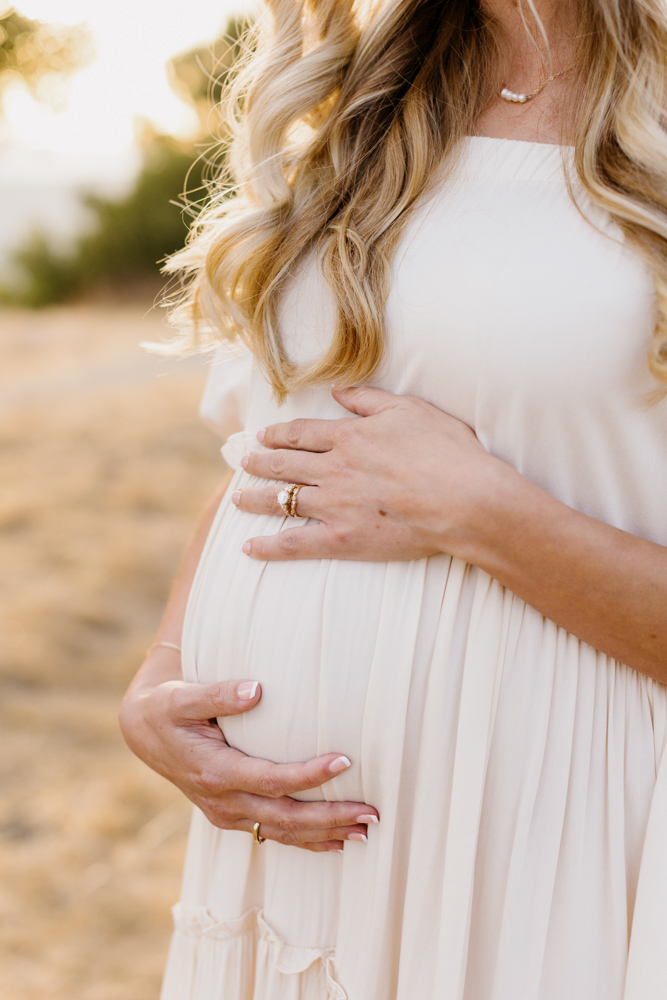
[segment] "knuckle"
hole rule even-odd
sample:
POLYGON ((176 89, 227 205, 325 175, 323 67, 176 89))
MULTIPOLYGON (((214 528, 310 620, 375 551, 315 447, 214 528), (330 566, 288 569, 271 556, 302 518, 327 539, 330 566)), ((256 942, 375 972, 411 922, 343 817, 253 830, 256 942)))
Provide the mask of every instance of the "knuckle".
POLYGON ((327 464, 327 472, 330 477, 339 483, 341 483, 348 474, 349 470, 347 463, 336 453, 330 455, 327 464))
POLYGON ((208 821, 217 828, 221 829, 225 829, 224 821, 218 814, 216 810, 210 806, 204 803, 199 803, 198 806, 208 821))
POLYGON ((233 822, 224 814, 213 808, 203 809, 205 816, 217 829, 233 829, 233 822))
POLYGON ((296 835, 302 832, 305 828, 304 824, 295 814, 289 814, 281 820, 281 826, 284 831, 291 834, 296 835))
POLYGON ((273 771, 265 771, 258 776, 257 783, 258 794, 268 797, 276 798, 283 794, 283 790, 280 781, 273 771))
POLYGON ((339 422, 334 430, 334 439, 338 445, 345 446, 355 439, 357 434, 356 421, 353 419, 344 419, 339 422))
POLYGON ((282 554, 287 555, 295 555, 298 549, 297 540, 292 532, 286 532, 280 534, 278 541, 279 548, 282 554))
POLYGON ((217 800, 209 804, 209 810, 215 817, 215 825, 221 828, 230 828, 237 819, 235 812, 224 802, 217 800))
POLYGON ((302 439, 305 429, 305 422, 301 417, 290 422, 287 426, 287 438, 289 445, 296 448, 302 439))
POLYGON ((331 802, 325 804, 324 820, 322 824, 323 828, 335 828, 348 822, 348 818, 345 808, 342 803, 331 802))
POLYGON ((178 716, 183 714, 189 703, 188 691, 184 685, 181 684, 172 686, 166 693, 167 699, 167 706, 171 713, 178 716))
POLYGON ((277 490, 268 487, 264 497, 264 505, 267 513, 273 514, 278 513, 282 513, 282 509, 278 501, 277 490))
POLYGON ((283 451, 276 451, 272 453, 269 462, 269 468, 272 473, 280 478, 285 466, 285 457, 283 451))
POLYGON ((228 695, 228 682, 216 682, 211 689, 211 702, 212 710, 217 711, 221 711, 227 707, 228 695))
POLYGON ((346 547, 350 544, 352 537, 351 531, 345 527, 337 526, 333 530, 333 534, 334 540, 337 546, 346 547))

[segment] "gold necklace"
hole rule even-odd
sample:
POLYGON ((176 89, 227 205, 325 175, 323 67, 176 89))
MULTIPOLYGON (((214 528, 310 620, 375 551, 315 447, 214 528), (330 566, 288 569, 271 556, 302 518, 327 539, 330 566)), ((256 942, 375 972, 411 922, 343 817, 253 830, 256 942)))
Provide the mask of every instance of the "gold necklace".
POLYGON ((547 85, 573 68, 571 65, 558 73, 552 75, 533 91, 530 93, 517 93, 513 92, 504 86, 499 92, 499 96, 504 100, 511 103, 516 103, 523 104, 531 100, 541 92, 547 85))

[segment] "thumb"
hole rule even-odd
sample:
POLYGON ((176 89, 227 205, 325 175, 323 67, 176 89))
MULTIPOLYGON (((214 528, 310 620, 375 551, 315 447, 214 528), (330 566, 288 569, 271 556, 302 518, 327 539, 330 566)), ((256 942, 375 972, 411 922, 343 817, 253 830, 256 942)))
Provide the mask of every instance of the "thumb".
POLYGON ((394 394, 378 388, 366 386, 348 388, 335 386, 332 390, 333 398, 348 410, 361 416, 370 416, 391 408, 396 404, 397 398, 394 394))
POLYGON ((255 707, 261 696, 261 687, 257 681, 225 681, 211 684, 181 683, 173 687, 173 712, 184 721, 205 721, 209 719, 239 714, 255 707))

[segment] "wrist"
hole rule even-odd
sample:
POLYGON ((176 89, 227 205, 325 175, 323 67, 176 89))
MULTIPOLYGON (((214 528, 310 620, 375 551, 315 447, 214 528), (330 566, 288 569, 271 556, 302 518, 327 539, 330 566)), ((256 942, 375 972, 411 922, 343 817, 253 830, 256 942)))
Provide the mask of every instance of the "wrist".
POLYGON ((182 648, 180 643, 169 639, 157 639, 150 645, 146 651, 145 657, 147 658, 155 649, 168 649, 176 653, 180 656, 182 652, 182 648))
POLYGON ((142 665, 129 686, 121 704, 120 715, 121 728, 125 736, 125 728, 141 724, 145 716, 148 700, 153 692, 162 684, 175 681, 182 681, 182 674, 180 653, 170 647, 153 644, 147 651, 142 665))
POLYGON ((533 494, 542 492, 510 465, 492 456, 487 456, 484 476, 475 476, 476 486, 475 493, 467 496, 461 508, 456 524, 447 530, 443 537, 442 550, 486 570, 493 576, 497 575, 496 570, 509 558, 521 532, 521 526, 535 501, 533 494))

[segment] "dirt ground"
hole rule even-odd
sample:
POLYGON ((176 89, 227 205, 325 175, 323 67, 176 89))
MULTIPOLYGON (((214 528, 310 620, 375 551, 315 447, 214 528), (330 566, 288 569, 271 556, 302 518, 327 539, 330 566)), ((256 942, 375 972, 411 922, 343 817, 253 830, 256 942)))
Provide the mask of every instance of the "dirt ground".
POLYGON ((224 472, 218 441, 199 424, 196 411, 204 377, 203 362, 166 362, 146 354, 138 344, 163 335, 162 318, 148 303, 67 307, 36 313, 0 313, 0 457, 3 483, 0 506, 0 997, 11 1000, 155 1000, 172 924, 169 909, 177 897, 189 810, 180 793, 133 758, 120 737, 115 716, 123 689, 138 665, 156 625, 182 548, 201 508, 224 472))

